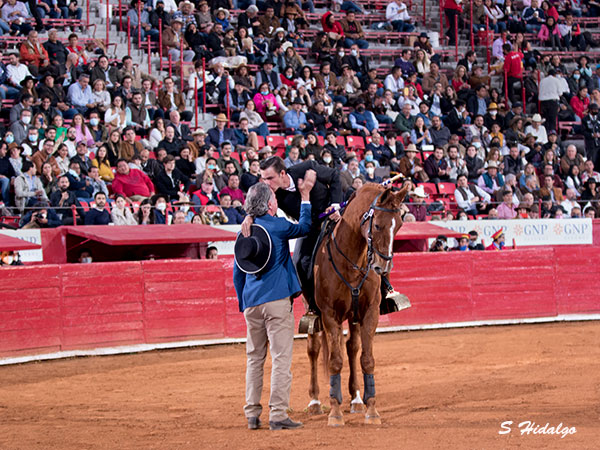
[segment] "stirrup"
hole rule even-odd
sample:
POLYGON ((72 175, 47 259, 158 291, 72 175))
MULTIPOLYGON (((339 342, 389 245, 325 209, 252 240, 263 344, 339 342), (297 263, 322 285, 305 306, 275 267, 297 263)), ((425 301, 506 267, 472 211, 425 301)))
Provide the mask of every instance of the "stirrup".
POLYGON ((380 315, 385 315, 391 313, 400 311, 408 308, 412 306, 407 296, 392 290, 387 294, 386 298, 381 300, 380 309, 380 315))
POLYGON ((309 311, 300 318, 298 329, 298 333, 303 334, 307 334, 311 335, 322 331, 322 324, 321 317, 313 311, 309 311))

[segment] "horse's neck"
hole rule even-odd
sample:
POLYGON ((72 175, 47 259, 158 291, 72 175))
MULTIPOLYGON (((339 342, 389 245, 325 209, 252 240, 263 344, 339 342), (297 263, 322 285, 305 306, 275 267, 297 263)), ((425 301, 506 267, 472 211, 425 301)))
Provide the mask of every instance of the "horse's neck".
POLYGON ((365 266, 367 257, 367 243, 360 231, 358 224, 354 225, 350 223, 342 218, 335 230, 335 238, 339 247, 349 259, 351 261, 360 266, 365 266))

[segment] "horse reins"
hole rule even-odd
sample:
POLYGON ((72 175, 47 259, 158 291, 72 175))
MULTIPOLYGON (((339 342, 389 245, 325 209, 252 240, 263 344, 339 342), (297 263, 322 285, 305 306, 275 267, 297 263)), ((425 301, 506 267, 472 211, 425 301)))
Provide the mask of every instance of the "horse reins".
POLYGON ((369 220, 369 226, 367 238, 367 264, 366 268, 361 267, 351 261, 343 252, 338 245, 334 235, 335 227, 330 234, 331 239, 327 243, 328 258, 338 276, 350 290, 352 297, 353 319, 352 324, 357 324, 359 321, 359 299, 360 291, 372 268, 374 252, 386 261, 391 261, 394 255, 386 255, 380 252, 373 244, 372 233, 374 212, 379 211, 397 214, 402 210, 381 207, 376 205, 377 201, 382 194, 380 192, 374 199, 371 204, 368 211, 364 213, 360 224, 360 228, 369 220), (353 269, 360 271, 363 275, 357 287, 353 287, 344 277, 338 269, 333 259, 330 244, 333 240, 336 249, 351 265, 353 269))

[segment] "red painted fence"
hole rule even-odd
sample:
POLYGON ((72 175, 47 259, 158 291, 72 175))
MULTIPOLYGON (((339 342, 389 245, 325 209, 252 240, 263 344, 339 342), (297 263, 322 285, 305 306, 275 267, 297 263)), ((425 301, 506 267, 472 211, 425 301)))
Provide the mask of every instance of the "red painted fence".
MULTIPOLYGON (((0 357, 47 353, 65 350, 98 348, 134 344, 183 341, 245 336, 244 318, 238 311, 231 275, 232 259, 219 260, 180 260, 35 266, 4 268, 0 271, 0 357)), ((397 290, 408 295, 414 305, 409 310, 381 317, 380 326, 428 324, 537 317, 553 317, 558 315, 600 313, 600 291, 594 285, 600 274, 600 252, 598 247, 566 247, 497 252, 399 254, 395 256, 392 281, 397 290)), ((300 306, 295 309, 298 317, 302 312, 300 306)))

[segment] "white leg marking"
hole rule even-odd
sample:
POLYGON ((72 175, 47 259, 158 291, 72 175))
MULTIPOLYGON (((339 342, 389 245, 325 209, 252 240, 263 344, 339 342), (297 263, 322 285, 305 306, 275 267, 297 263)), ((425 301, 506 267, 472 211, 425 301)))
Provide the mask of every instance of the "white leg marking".
POLYGON ((357 389, 355 398, 351 401, 351 404, 364 404, 362 400, 360 395, 360 391, 358 390, 357 389))
POLYGON ((310 407, 314 405, 319 405, 322 403, 318 400, 312 399, 309 403, 308 407, 310 407))
MULTIPOLYGON (((389 246, 388 255, 392 255, 393 253, 394 236, 395 224, 396 226, 395 218, 392 218, 392 221, 390 229, 390 239, 389 246)), ((393 262, 388 260, 387 265, 389 266, 393 262)), ((388 271, 391 270, 391 267, 387 267, 388 271)))

